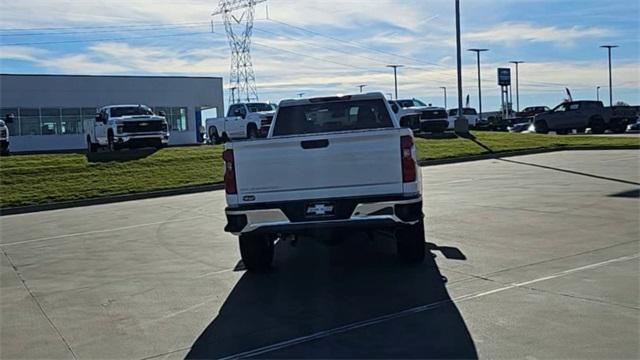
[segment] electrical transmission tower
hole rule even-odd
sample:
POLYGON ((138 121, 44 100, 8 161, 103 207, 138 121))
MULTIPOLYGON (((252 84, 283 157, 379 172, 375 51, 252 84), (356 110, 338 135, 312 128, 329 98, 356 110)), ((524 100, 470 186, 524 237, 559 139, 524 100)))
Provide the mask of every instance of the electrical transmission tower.
POLYGON ((235 95, 230 97, 230 103, 238 102, 242 100, 251 101, 257 101, 258 97, 255 82, 255 78, 250 51, 251 37, 253 28, 255 5, 267 1, 265 0, 220 0, 218 7, 214 12, 213 16, 221 14, 223 17, 226 34, 229 41, 231 52, 231 66, 229 84, 230 88, 236 88, 235 95))

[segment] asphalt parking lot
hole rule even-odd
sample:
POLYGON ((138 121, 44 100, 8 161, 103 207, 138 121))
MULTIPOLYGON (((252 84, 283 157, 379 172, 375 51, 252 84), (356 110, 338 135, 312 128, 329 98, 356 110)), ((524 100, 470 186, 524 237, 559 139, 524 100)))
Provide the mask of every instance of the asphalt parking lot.
POLYGON ((330 247, 303 239, 294 247, 290 242, 277 243, 274 271, 255 276, 242 270, 235 237, 222 232, 224 200, 222 191, 1 217, 0 358, 213 358, 236 357, 287 358, 636 358, 640 357, 639 247, 640 243, 639 154, 636 150, 559 152, 423 168, 428 259, 421 267, 397 264, 392 239, 381 235, 371 241, 357 233, 346 243, 330 247))

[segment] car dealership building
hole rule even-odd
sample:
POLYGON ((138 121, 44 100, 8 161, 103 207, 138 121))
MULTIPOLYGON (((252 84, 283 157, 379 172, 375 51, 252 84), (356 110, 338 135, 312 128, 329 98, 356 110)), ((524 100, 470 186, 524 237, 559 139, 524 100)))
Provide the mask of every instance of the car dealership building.
POLYGON ((171 130, 169 145, 195 144, 201 141, 199 134, 203 110, 207 110, 211 118, 223 113, 223 81, 221 77, 145 76, 97 76, 75 75, 34 75, 0 74, 0 114, 3 120, 7 114, 15 114, 14 123, 8 124, 10 136, 10 147, 12 152, 67 150, 82 149, 86 147, 82 120, 95 118, 97 108, 108 105, 125 104, 142 104, 150 106, 156 113, 164 110, 171 130))

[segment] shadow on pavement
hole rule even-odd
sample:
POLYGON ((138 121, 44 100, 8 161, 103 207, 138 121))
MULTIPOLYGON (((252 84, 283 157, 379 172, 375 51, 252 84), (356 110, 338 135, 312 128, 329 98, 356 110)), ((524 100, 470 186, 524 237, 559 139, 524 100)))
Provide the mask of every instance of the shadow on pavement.
POLYGON ((614 178, 592 174, 571 170, 542 165, 525 162, 501 158, 499 160, 510 163, 540 168, 562 172, 599 179, 633 185, 640 185, 640 183, 632 181, 621 179, 614 178))
POLYGON ((612 197, 633 198, 640 198, 640 189, 633 189, 631 190, 615 193, 608 196, 612 197))
POLYGON ((457 308, 450 298, 445 285, 446 279, 441 275, 430 249, 462 259, 464 255, 458 249, 426 244, 427 257, 424 264, 415 266, 400 265, 395 259, 395 242, 388 236, 376 236, 371 241, 366 235, 354 234, 349 240, 339 245, 328 247, 309 239, 301 239, 295 248, 287 242, 276 243, 276 257, 273 270, 266 274, 244 274, 230 294, 217 315, 193 344, 187 358, 255 357, 268 358, 477 358, 476 350, 470 334, 457 308), (431 304, 417 312, 405 310, 431 304))

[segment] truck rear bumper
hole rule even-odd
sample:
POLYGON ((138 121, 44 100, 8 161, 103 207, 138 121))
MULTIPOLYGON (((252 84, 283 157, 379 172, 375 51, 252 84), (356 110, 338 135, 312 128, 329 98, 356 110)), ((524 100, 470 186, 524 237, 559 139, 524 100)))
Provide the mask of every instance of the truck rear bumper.
POLYGON ((393 228, 417 223, 422 217, 422 197, 418 195, 413 197, 391 196, 354 199, 329 199, 300 201, 276 204, 259 204, 226 209, 227 223, 225 231, 237 234, 253 232, 292 233, 320 230, 346 228, 365 228, 380 227, 393 228), (332 207, 333 211, 330 215, 309 215, 309 209, 318 206, 325 208, 332 207))

